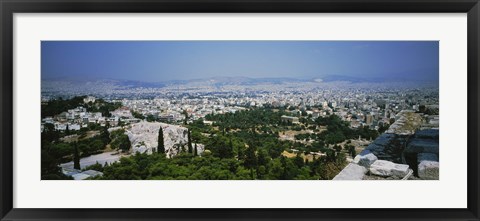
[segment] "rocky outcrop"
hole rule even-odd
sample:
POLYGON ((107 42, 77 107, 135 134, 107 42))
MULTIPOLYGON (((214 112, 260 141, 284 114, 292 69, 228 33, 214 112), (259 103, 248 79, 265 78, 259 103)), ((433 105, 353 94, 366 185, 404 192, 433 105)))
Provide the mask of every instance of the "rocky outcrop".
MULTIPOLYGON (((126 132, 132 144, 131 152, 134 153, 138 152, 150 154, 157 150, 158 144, 158 134, 161 126, 163 130, 164 143, 166 156, 171 157, 176 155, 181 152, 188 150, 188 130, 187 128, 176 125, 154 122, 149 122, 143 121, 138 123, 132 124, 127 128, 126 132)), ((197 144, 197 152, 199 155, 203 153, 205 148, 203 144, 197 144)), ((196 144, 192 143, 192 147, 196 144)))
POLYGON ((396 116, 396 120, 389 128, 386 132, 387 133, 391 134, 395 134, 403 136, 410 135, 414 134, 416 130, 420 128, 422 126, 423 120, 422 115, 411 110, 401 110, 396 116))
POLYGON ((82 180, 90 178, 93 178, 99 176, 103 176, 103 173, 98 171, 92 170, 86 170, 88 171, 83 171, 83 172, 72 175, 72 178, 75 180, 82 180))

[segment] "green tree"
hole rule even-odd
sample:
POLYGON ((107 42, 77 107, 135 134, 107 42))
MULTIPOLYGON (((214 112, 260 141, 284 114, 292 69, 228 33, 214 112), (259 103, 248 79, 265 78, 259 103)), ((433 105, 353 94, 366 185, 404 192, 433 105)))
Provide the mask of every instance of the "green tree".
POLYGON ((142 120, 146 118, 141 114, 137 112, 132 110, 131 112, 134 118, 141 119, 142 120))
POLYGON ((256 152, 256 148, 252 145, 250 145, 247 149, 246 151, 245 160, 244 164, 246 168, 250 169, 251 173, 251 179, 254 179, 254 176, 253 169, 256 168, 257 164, 258 160, 257 162, 256 152))
POLYGON ((269 173, 268 171, 267 179, 273 180, 277 180, 282 178, 283 173, 284 169, 282 164, 280 158, 276 158, 271 161, 269 166, 270 168, 269 173))
POLYGON ((108 128, 106 127, 105 126, 100 134, 101 139, 104 145, 105 146, 111 142, 110 135, 109 131, 108 133, 108 128))
POLYGON ((157 152, 160 153, 164 154, 165 153, 164 138, 163 132, 163 128, 160 126, 158 137, 158 143, 157 152))
POLYGON ((263 166, 267 167, 270 160, 270 158, 268 158, 268 155, 264 149, 260 149, 258 152, 258 158, 257 156, 258 161, 257 159, 258 166, 263 166))
POLYGON ((189 118, 188 112, 185 110, 184 109, 182 113, 184 116, 184 125, 187 125, 189 118))
POLYGON ((71 134, 70 133, 69 126, 67 123, 65 133, 67 135, 71 134))
POLYGON ((300 153, 297 153, 297 154, 294 161, 295 161, 295 163, 298 168, 302 168, 304 165, 304 160, 301 156, 300 153))
POLYGON ((118 118, 118 122, 117 125, 120 126, 124 126, 124 122, 120 119, 122 118, 118 118))
POLYGON ((189 128, 188 133, 188 153, 192 153, 193 149, 192 151, 192 147, 191 132, 189 128))
POLYGON ((237 159, 240 160, 245 160, 245 151, 243 145, 242 146, 238 146, 237 151, 237 159))
POLYGON ((124 152, 127 152, 131 147, 131 143, 128 136, 124 134, 122 134, 117 138, 116 142, 118 146, 116 146, 124 152))
POLYGON ((80 159, 79 152, 76 141, 74 144, 73 163, 74 161, 74 169, 80 170, 80 159))
POLYGON ((194 151, 193 155, 195 156, 199 156, 198 155, 197 143, 195 143, 194 147, 194 151))
POLYGON ((228 151, 228 157, 230 158, 234 157, 234 148, 231 136, 229 140, 228 151))
POLYGON ((146 119, 148 122, 152 122, 156 121, 156 117, 153 115, 149 114, 149 116, 148 114, 146 119))
POLYGON ((42 141, 49 142, 56 141, 59 139, 60 135, 58 131, 55 128, 54 124, 49 123, 45 123, 44 126, 44 128, 41 137, 42 137, 42 141))
POLYGON ((229 146, 224 143, 220 143, 215 149, 217 149, 218 154, 214 155, 222 158, 232 158, 233 156, 233 152, 229 146))
POLYGON ((293 179, 297 176, 298 172, 298 169, 292 160, 283 156, 279 158, 281 159, 280 160, 283 168, 284 169, 281 177, 280 178, 280 179, 285 180, 289 180, 293 179))
POLYGON ((351 157, 355 157, 356 156, 356 152, 355 147, 351 145, 347 145, 346 149, 348 149, 348 151, 351 156, 351 157))

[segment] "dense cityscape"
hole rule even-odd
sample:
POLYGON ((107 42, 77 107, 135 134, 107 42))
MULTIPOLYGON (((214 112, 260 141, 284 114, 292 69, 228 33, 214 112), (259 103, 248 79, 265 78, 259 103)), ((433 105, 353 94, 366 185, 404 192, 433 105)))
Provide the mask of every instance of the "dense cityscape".
MULTIPOLYGON (((322 172, 308 170, 307 174, 299 173, 292 177, 285 176, 268 177, 266 172, 261 173, 256 166, 255 176, 245 171, 246 177, 228 176, 223 179, 331 179, 350 161, 378 136, 386 131, 398 118, 399 112, 406 111, 425 113, 430 110, 438 110, 438 88, 427 83, 398 84, 335 82, 323 82, 319 79, 293 82, 284 79, 272 82, 262 80, 248 79, 248 83, 231 78, 214 78, 148 88, 140 87, 117 91, 115 85, 108 81, 84 84, 89 86, 108 85, 108 87, 96 88, 97 94, 80 95, 75 89, 58 91, 44 89, 42 101, 42 133, 46 134, 45 130, 53 130, 57 132, 58 140, 56 145, 63 144, 68 149, 78 149, 78 157, 84 160, 74 166, 75 150, 66 151, 56 163, 65 178, 70 176, 79 179, 122 178, 127 179, 135 177, 119 177, 111 174, 102 176, 106 168, 115 167, 121 159, 141 154, 151 155, 158 152, 158 128, 162 128, 167 143, 164 152, 168 158, 178 158, 188 154, 200 157, 210 154, 221 159, 225 158, 245 161, 245 154, 252 144, 240 131, 257 134, 252 136, 271 135, 280 146, 274 152, 272 147, 265 147, 265 158, 272 160, 280 157, 300 161, 299 170, 320 159, 334 156, 334 166, 322 172), (257 124, 251 124, 239 116, 240 113, 257 113, 258 111, 271 114, 257 124), (82 144, 82 140, 92 139, 108 135, 104 142, 82 144), (76 100, 71 109, 66 108, 71 104, 58 106, 52 105, 60 99, 65 102, 76 100), (244 121, 242 126, 232 123, 227 124, 221 116, 230 116, 232 120, 244 121), (348 127, 334 132, 334 119, 348 127), (127 134, 127 147, 122 147, 121 134, 127 134), (219 143, 211 143, 212 136, 221 137, 219 143), (80 143, 78 147, 70 147, 76 142, 80 143), (150 128, 147 130, 138 130, 142 127, 150 128)), ((423 119, 431 127, 438 128, 438 113, 430 113, 433 117, 423 119)), ((192 177, 180 176, 168 179, 197 179, 192 177)), ((257 147, 254 156, 257 163, 260 152, 257 147)), ((272 166, 264 162, 264 170, 272 166)), ((136 177, 135 179, 154 178, 152 177, 136 177)), ((264 144, 257 144, 260 148, 264 144)))
MULTIPOLYGON (((96 96, 105 100, 116 103, 121 103, 125 109, 113 112, 114 118, 108 119, 99 114, 90 116, 90 122, 100 122, 103 126, 107 121, 116 122, 120 117, 129 120, 134 120, 132 113, 140 114, 145 117, 150 117, 163 122, 183 122, 187 113, 189 122, 204 118, 209 114, 233 113, 251 108, 259 108, 266 107, 287 109, 294 115, 300 115, 304 112, 314 118, 327 116, 333 114, 350 123, 351 128, 367 126, 377 130, 381 124, 389 124, 391 119, 402 110, 411 110, 418 111, 421 105, 438 105, 438 86, 426 83, 404 83, 404 85, 375 83, 351 84, 347 82, 337 82, 325 83, 313 81, 292 83, 286 82, 274 84, 259 83, 248 86, 232 84, 219 86, 215 79, 203 80, 204 86, 199 82, 173 85, 160 88, 140 88, 116 90, 113 84, 95 82, 94 86, 103 85, 99 88, 83 88, 78 92, 68 87, 61 94, 57 91, 44 91, 43 101, 60 97, 70 98, 74 96, 85 96, 84 91, 97 91, 96 96)), ((86 102, 95 102, 95 94, 89 94, 86 102)), ((70 111, 74 115, 85 110, 79 109, 70 111)), ((57 124, 61 128, 65 128, 65 125, 57 124)), ((73 128, 79 128, 76 124, 73 128)))

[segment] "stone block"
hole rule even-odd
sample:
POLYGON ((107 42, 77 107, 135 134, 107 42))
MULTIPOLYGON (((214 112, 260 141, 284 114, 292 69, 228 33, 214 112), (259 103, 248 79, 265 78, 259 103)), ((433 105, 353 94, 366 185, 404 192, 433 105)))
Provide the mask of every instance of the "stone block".
POLYGON ((371 164, 373 164, 378 158, 369 150, 363 150, 362 152, 355 157, 353 162, 359 165, 364 167, 369 168, 371 164))
POLYGON ((439 152, 439 144, 437 141, 430 139, 426 139, 414 138, 416 139, 412 139, 405 149, 406 154, 407 153, 433 153, 438 154, 439 152))
POLYGON ((424 130, 420 130, 415 133, 415 137, 417 138, 421 138, 434 140, 438 141, 439 139, 439 130, 437 129, 426 129, 424 130))
POLYGON ((384 177, 388 177, 393 176, 397 177, 402 178, 408 174, 409 170, 409 166, 404 164, 396 164, 392 162, 383 160, 376 160, 370 167, 370 171, 372 174, 384 177))
POLYGON ((335 180, 362 180, 364 176, 368 170, 366 168, 353 163, 350 163, 336 176, 332 179, 335 180))
POLYGON ((389 134, 385 133, 381 135, 373 142, 373 143, 380 146, 384 146, 388 145, 391 141, 391 140, 396 138, 396 135, 394 134, 389 134))
POLYGON ((438 180, 439 178, 439 166, 438 157, 436 154, 428 153, 421 153, 417 155, 418 167, 418 174, 419 178, 427 180, 438 180))

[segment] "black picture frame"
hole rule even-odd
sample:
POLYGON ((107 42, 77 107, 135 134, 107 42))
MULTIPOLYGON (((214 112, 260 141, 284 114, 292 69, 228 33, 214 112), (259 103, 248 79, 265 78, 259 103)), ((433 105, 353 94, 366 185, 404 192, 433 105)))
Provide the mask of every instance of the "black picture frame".
POLYGON ((1 70, 0 80, 1 84, 0 149, 0 216, 1 220, 144 220, 277 220, 382 220, 386 219, 407 220, 479 220, 479 158, 478 110, 480 103, 478 99, 479 91, 479 22, 480 6, 478 0, 320 0, 154 0, 80 0, 0 0, 1 16, 0 66, 1 70), (468 209, 462 209, 21 209, 13 208, 13 130, 13 55, 13 13, 85 13, 123 13, 127 12, 140 13, 204 12, 243 13, 249 12, 258 13, 301 12, 342 13, 407 13, 420 12, 433 13, 437 12, 448 13, 462 12, 468 14, 468 159, 468 209))

